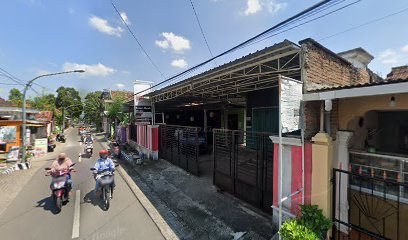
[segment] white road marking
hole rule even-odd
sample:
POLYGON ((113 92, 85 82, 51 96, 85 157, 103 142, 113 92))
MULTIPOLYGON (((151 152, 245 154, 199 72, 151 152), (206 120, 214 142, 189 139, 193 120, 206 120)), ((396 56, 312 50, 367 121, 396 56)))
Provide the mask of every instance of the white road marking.
POLYGON ((80 217, 80 190, 76 190, 75 202, 74 209, 73 227, 72 230, 72 239, 79 238, 80 217))
POLYGON ((79 153, 78 162, 81 162, 82 160, 82 155, 83 154, 79 153))

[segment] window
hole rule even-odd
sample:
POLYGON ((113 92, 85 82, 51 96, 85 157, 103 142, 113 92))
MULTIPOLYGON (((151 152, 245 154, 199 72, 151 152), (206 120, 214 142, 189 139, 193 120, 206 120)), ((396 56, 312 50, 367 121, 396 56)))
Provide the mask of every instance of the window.
POLYGON ((371 192, 381 197, 392 198, 390 199, 404 198, 408 201, 408 187, 403 184, 408 182, 408 158, 406 158, 395 156, 384 155, 354 151, 350 151, 350 171, 354 174, 351 175, 350 186, 356 190, 362 189, 362 190, 371 192))

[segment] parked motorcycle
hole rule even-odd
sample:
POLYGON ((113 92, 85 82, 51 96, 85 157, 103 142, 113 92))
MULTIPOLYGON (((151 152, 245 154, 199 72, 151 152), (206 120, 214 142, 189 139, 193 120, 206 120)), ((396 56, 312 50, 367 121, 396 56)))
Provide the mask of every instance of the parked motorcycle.
MULTIPOLYGON (((67 178, 69 174, 73 171, 74 171, 73 167, 75 163, 70 166, 69 170, 59 171, 54 173, 46 174, 46 176, 51 176, 52 178, 51 184, 52 196, 55 206, 58 212, 60 212, 62 207, 63 203, 68 201, 69 199, 69 192, 70 190, 67 185, 67 178)), ((45 168, 48 172, 52 168, 45 168)))
MULTIPOLYGON (((103 206, 105 211, 109 209, 110 203, 111 198, 112 200, 113 192, 113 187, 114 173, 108 169, 106 169, 102 171, 97 173, 95 179, 96 181, 100 180, 100 185, 101 197, 103 201, 104 206, 103 206)), ((90 171, 95 171, 96 169, 91 167, 90 171)))
POLYGON ((93 146, 92 142, 87 142, 85 146, 85 154, 90 155, 88 156, 92 156, 93 152, 93 146))
POLYGON ((54 150, 56 146, 56 145, 52 139, 48 139, 48 152, 54 152, 54 150))
POLYGON ((65 136, 62 134, 58 134, 56 137, 56 141, 64 143, 66 142, 65 136))
POLYGON ((120 146, 118 142, 114 141, 115 142, 112 142, 113 151, 112 153, 113 157, 118 158, 120 158, 121 154, 121 151, 120 146))

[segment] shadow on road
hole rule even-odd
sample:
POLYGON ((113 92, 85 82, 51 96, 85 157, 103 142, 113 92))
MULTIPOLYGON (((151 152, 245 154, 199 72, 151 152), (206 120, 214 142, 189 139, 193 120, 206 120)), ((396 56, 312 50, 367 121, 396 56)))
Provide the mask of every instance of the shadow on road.
POLYGON ((35 207, 42 207, 45 211, 49 211, 53 214, 55 215, 59 213, 55 206, 52 196, 49 196, 37 202, 37 206, 35 207))
POLYGON ((92 154, 82 153, 81 154, 81 158, 86 158, 90 159, 92 156, 92 154))
POLYGON ((94 206, 98 206, 103 210, 104 210, 103 203, 101 200, 101 198, 96 196, 94 192, 94 190, 92 190, 86 194, 83 199, 85 203, 90 203, 94 206))

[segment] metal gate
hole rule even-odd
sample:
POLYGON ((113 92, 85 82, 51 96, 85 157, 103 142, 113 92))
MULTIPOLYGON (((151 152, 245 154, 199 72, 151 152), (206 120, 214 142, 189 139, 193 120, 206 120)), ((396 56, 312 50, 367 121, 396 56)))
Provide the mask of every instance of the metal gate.
POLYGON ((214 129, 214 145, 213 149, 214 165, 213 180, 214 184, 223 190, 229 192, 263 210, 271 214, 273 182, 273 144, 269 137, 272 134, 220 129, 214 129))
POLYGON ((387 176, 387 171, 374 167, 361 166, 350 166, 350 171, 346 171, 338 169, 333 169, 333 197, 332 199, 333 239, 344 239, 345 235, 349 239, 408 239, 408 228, 405 226, 408 222, 408 200, 405 195, 408 185, 400 182, 400 177, 398 173, 393 176, 387 176))
POLYGON ((159 151, 160 157, 180 167, 193 174, 198 176, 199 174, 198 153, 199 155, 199 140, 198 135, 200 128, 195 127, 191 127, 171 125, 160 125, 160 135, 159 133, 160 140, 160 144, 159 151))

